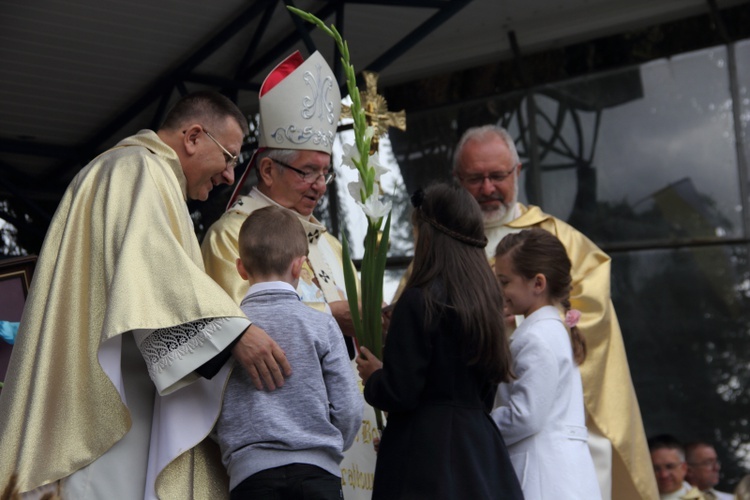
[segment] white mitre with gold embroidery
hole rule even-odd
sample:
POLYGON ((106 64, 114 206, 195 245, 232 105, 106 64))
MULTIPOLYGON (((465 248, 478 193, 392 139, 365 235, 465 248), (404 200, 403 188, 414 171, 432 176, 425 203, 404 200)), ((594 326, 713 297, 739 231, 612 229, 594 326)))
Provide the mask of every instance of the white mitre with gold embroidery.
POLYGON ((341 109, 341 94, 333 72, 321 54, 316 51, 306 61, 298 50, 278 64, 264 80, 259 93, 260 112, 259 135, 259 147, 252 157, 246 170, 238 182, 229 203, 228 208, 235 202, 247 176, 254 166, 257 155, 269 148, 320 151, 331 155, 341 109))
MULTIPOLYGON (((320 53, 316 52, 264 94, 262 87, 260 99, 260 147, 321 151, 330 155, 341 109, 341 95, 332 71, 320 53)), ((263 87, 272 82, 281 66, 301 59, 300 52, 295 52, 279 65, 266 79, 263 87)))

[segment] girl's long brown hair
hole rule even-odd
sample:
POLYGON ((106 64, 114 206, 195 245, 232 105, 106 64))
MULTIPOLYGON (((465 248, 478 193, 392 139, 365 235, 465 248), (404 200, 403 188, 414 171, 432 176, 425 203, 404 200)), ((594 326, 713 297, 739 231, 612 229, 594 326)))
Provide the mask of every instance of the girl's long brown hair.
POLYGON ((446 184, 434 184, 412 199, 416 207, 411 217, 417 234, 412 272, 405 286, 423 289, 426 308, 426 322, 430 322, 438 310, 447 306, 457 313, 465 336, 464 341, 470 355, 470 364, 477 365, 492 383, 507 382, 512 378, 510 355, 502 314, 503 304, 502 292, 483 250, 486 241, 480 208, 468 192, 458 186, 446 184))
MULTIPOLYGON (((514 271, 528 280, 539 274, 543 274, 546 278, 548 291, 551 299, 560 303, 563 307, 566 313, 570 310, 571 272, 571 262, 564 247, 558 238, 547 231, 539 228, 534 228, 507 235, 501 240, 496 249, 496 260, 505 254, 509 256, 514 271)), ((585 359, 587 350, 585 340, 577 326, 569 328, 574 360, 579 366, 585 359)))

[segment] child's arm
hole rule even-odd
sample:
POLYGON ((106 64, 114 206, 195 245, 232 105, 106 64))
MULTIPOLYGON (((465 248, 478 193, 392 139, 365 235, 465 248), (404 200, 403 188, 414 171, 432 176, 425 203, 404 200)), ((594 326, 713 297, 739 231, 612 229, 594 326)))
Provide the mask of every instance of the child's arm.
POLYGON ((329 413, 331 422, 341 432, 344 443, 343 450, 347 450, 352 445, 362 423, 364 402, 354 371, 351 364, 342 333, 335 319, 331 316, 328 331, 329 351, 321 358, 321 367, 329 403, 329 413))
POLYGON ((547 425, 558 386, 559 376, 558 359, 550 345, 536 332, 530 331, 513 340, 520 343, 512 366, 517 379, 510 384, 509 400, 491 412, 492 417, 500 429, 506 444, 510 445, 539 432, 547 425))
POLYGON ((420 395, 427 381, 427 372, 432 356, 432 345, 431 338, 424 330, 424 299, 421 291, 417 289, 407 289, 399 300, 394 309, 386 344, 383 354, 383 368, 372 373, 365 385, 365 400, 371 405, 384 411, 392 412, 413 410, 418 404, 420 395))

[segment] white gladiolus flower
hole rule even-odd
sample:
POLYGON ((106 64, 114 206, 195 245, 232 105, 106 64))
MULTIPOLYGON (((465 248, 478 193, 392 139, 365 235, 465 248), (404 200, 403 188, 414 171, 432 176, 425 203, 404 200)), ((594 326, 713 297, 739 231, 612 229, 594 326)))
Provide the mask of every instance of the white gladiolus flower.
POLYGON ((374 137, 375 129, 373 126, 367 126, 365 130, 364 137, 364 141, 366 142, 370 140, 374 137))
POLYGON ((363 210, 370 221, 370 222, 374 224, 384 217, 387 216, 391 209, 391 201, 384 203, 379 199, 377 188, 371 196, 367 198, 364 203, 357 202, 363 210))
POLYGON ((352 197, 358 202, 359 202, 363 199, 363 195, 365 191, 365 186, 360 177, 358 175, 358 180, 354 182, 349 183, 347 187, 352 197))
POLYGON ((355 163, 360 161, 360 156, 359 152, 355 146, 350 144, 344 144, 343 147, 342 163, 347 166, 353 169, 357 170, 357 167, 355 163))
MULTIPOLYGON (((373 294, 361 298, 361 313, 354 307, 352 311, 352 322, 360 345, 367 346, 378 357, 382 357, 382 326, 379 321, 363 321, 367 318, 379 318, 382 311, 382 286, 377 289, 372 286, 383 280, 385 260, 382 254, 387 253, 390 227, 391 202, 383 203, 380 199, 380 187, 378 183, 382 174, 389 171, 381 165, 377 153, 371 156, 367 150, 376 132, 376 127, 367 126, 367 118, 356 83, 356 74, 350 61, 348 47, 334 25, 328 27, 323 21, 312 14, 287 5, 289 10, 317 26, 334 39, 341 55, 352 105, 351 109, 355 145, 343 144, 342 163, 357 171, 357 181, 349 183, 347 189, 368 218, 367 231, 361 271, 362 290, 371 289, 373 294), (389 221, 381 234, 379 224, 386 216, 389 221), (368 189, 373 192, 368 197, 368 189), (364 157, 360 157, 360 150, 364 157)), ((361 295, 356 286, 356 274, 348 264, 343 266, 347 294, 352 304, 356 304, 361 295)), ((382 432, 383 424, 381 410, 375 408, 375 415, 378 429, 382 432)), ((344 238, 342 251, 345 261, 350 259, 348 242, 344 238)))
POLYGON ((375 175, 374 180, 379 183, 381 175, 383 175, 391 170, 383 166, 379 162, 379 154, 380 153, 376 152, 368 158, 368 167, 375 169, 375 175))

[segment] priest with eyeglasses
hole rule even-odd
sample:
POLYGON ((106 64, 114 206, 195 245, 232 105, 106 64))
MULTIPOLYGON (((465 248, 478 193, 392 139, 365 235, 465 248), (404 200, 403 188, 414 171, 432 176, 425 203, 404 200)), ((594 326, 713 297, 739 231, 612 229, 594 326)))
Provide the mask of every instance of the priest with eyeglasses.
MULTIPOLYGON (((306 305, 332 314, 344 334, 350 356, 354 357, 354 329, 344 283, 344 266, 353 266, 352 261, 344 262, 341 243, 312 214, 335 176, 331 163, 331 154, 341 111, 341 96, 338 84, 324 58, 317 51, 305 59, 297 51, 279 64, 264 80, 259 95, 260 109, 259 146, 234 191, 227 210, 208 230, 201 245, 206 272, 239 304, 248 290, 248 282, 243 280, 237 272, 239 230, 245 220, 256 210, 273 205, 289 210, 300 220, 307 236, 309 252, 296 293, 306 305), (258 182, 245 194, 245 180, 253 171, 258 182)), ((342 486, 347 499, 369 498, 369 490, 362 485, 361 477, 372 477, 376 457, 372 441, 377 436, 373 409, 367 406, 360 437, 345 454, 342 464, 342 486)))

